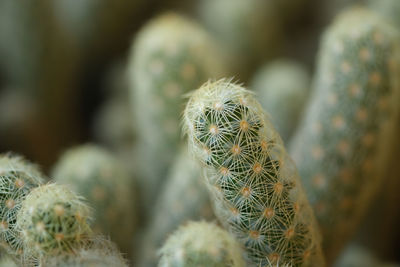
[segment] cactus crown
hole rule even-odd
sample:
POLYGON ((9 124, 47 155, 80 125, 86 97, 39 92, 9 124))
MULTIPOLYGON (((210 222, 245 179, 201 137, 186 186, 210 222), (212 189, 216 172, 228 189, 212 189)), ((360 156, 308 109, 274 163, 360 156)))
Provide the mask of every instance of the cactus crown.
POLYGON ((23 158, 19 156, 14 156, 10 154, 0 155, 0 235, 0 240, 2 244, 7 250, 8 252, 13 254, 19 252, 21 244, 19 234, 15 229, 17 214, 20 208, 22 202, 32 189, 43 183, 43 176, 35 165, 28 162, 23 158))
POLYGON ((76 195, 66 188, 66 187, 54 184, 47 184, 36 188, 27 196, 20 209, 17 216, 17 228, 21 233, 24 245, 24 254, 27 256, 38 256, 60 254, 67 251, 71 251, 86 242, 86 238, 90 233, 90 228, 88 224, 90 213, 89 207, 84 203, 82 198, 76 195))
POLYGON ((228 232, 211 223, 203 222, 189 222, 189 223, 181 227, 170 236, 160 251, 161 255, 159 266, 185 266, 189 267, 200 266, 221 267, 226 266, 239 267, 244 266, 240 248, 236 240, 231 237, 228 232))
POLYGON ((188 136, 190 149, 205 166, 205 176, 209 182, 211 191, 214 195, 214 203, 216 215, 245 246, 250 260, 255 264, 268 264, 269 262, 282 264, 305 265, 310 261, 319 261, 319 247, 314 218, 303 192, 294 165, 286 153, 279 136, 273 128, 253 94, 242 87, 224 80, 209 82, 193 93, 187 104, 184 115, 184 127, 188 136))

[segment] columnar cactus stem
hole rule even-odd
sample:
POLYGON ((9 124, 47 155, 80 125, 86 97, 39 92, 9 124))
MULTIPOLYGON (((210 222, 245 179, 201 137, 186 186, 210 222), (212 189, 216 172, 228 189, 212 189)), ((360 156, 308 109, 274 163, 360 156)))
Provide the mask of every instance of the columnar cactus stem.
POLYGON ((189 141, 189 149, 203 165, 210 190, 212 193, 215 212, 219 219, 246 248, 248 260, 258 267, 270 263, 274 264, 300 266, 323 266, 323 259, 321 254, 317 227, 314 216, 305 196, 295 167, 285 150, 280 138, 252 93, 242 87, 224 80, 208 82, 192 94, 187 104, 184 114, 184 125, 189 141))
POLYGON ((21 247, 21 238, 19 233, 16 229, 17 214, 21 207, 23 201, 32 189, 42 184, 44 180, 42 175, 37 167, 19 156, 13 156, 9 154, 1 154, 0 157, 0 236, 1 245, 11 254, 19 254, 21 247))
POLYGON ((90 228, 88 224, 90 214, 90 210, 80 197, 76 195, 65 187, 54 184, 47 184, 36 188, 30 192, 23 202, 22 206, 17 215, 17 222, 16 229, 20 231, 23 242, 24 257, 29 258, 34 257, 39 259, 44 256, 55 255, 71 252, 86 243, 91 232, 90 228))
POLYGON ((322 231, 324 242, 324 248, 327 258, 331 262, 355 230, 383 180, 388 166, 392 138, 396 112, 392 109, 398 104, 399 84, 399 32, 367 9, 352 9, 341 14, 327 31, 322 40, 317 72, 314 83, 314 90, 301 127, 292 140, 290 151, 296 162, 308 196, 314 209, 322 231))
POLYGON ((178 151, 180 140, 179 121, 183 106, 183 100, 182 95, 197 87, 211 77, 220 74, 224 68, 221 64, 220 56, 212 38, 197 24, 183 17, 173 13, 167 13, 155 19, 145 26, 138 34, 133 45, 129 66, 129 73, 133 112, 137 119, 134 126, 137 131, 140 154, 142 160, 139 171, 142 190, 147 197, 140 202, 148 208, 153 204, 154 197, 162 184, 169 167, 178 151))
POLYGON ((128 172, 116 157, 103 148, 93 145, 88 144, 70 149, 62 156, 56 165, 53 172, 53 178, 58 182, 67 186, 77 193, 86 198, 90 204, 95 209, 94 216, 94 222, 92 226, 95 233, 103 233, 109 235, 124 253, 130 253, 132 249, 131 245, 132 241, 129 237, 133 235, 135 224, 134 217, 136 200, 133 181, 128 172))
POLYGON ((227 232, 214 224, 205 222, 191 222, 181 227, 168 238, 161 250, 161 257, 158 267, 180 266, 191 267, 201 266, 220 267, 245 267, 244 261, 241 256, 242 252, 240 247, 236 240, 227 232))

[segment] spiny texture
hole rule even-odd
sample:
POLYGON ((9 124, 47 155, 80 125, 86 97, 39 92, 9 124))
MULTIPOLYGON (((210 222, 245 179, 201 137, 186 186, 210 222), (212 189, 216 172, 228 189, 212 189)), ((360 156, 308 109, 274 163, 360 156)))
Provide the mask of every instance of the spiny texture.
POLYGON ((93 229, 97 233, 101 232, 110 236, 113 241, 117 243, 121 250, 126 253, 131 252, 131 237, 134 231, 135 196, 133 182, 128 172, 116 157, 101 147, 93 145, 84 145, 67 150, 56 165, 53 172, 53 178, 58 182, 66 185, 78 194, 83 195, 95 210, 94 216, 93 229))
POLYGON ((244 261, 241 257, 242 252, 239 245, 235 239, 227 232, 214 224, 205 222, 191 222, 181 227, 169 237, 161 249, 161 258, 158 266, 163 267, 194 267, 198 266, 221 267, 245 267, 244 261))
POLYGON ((89 208, 82 200, 82 198, 76 195, 65 187, 54 184, 47 184, 33 189, 25 199, 22 204, 22 206, 17 215, 17 224, 16 228, 20 231, 23 242, 24 258, 36 257, 40 259, 43 256, 55 255, 70 252, 84 244, 91 231, 88 224, 90 212, 89 208))
POLYGON ((296 128, 305 103, 308 98, 308 94, 310 86, 310 79, 305 67, 298 63, 293 61, 281 59, 268 64, 261 68, 254 76, 251 83, 251 87, 257 94, 262 107, 270 114, 272 123, 276 128, 285 143, 287 142, 296 128))
POLYGON ((270 264, 301 266, 323 266, 323 260, 320 251, 319 238, 313 213, 303 192, 295 166, 287 154, 280 138, 252 93, 241 87, 225 80, 209 82, 193 93, 187 104, 184 114, 184 122, 189 141, 190 150, 204 166, 204 173, 213 197, 215 213, 220 220, 246 248, 248 259, 256 266, 270 264))
POLYGON ((140 202, 148 208, 153 202, 155 195, 162 184, 169 166, 178 150, 178 145, 180 141, 179 121, 183 106, 183 94, 197 87, 208 79, 214 77, 223 71, 222 62, 213 41, 201 27, 188 19, 172 13, 167 13, 153 20, 139 32, 133 44, 129 67, 130 86, 133 112, 137 119, 134 126, 138 134, 139 152, 141 156, 140 173, 143 191, 146 198, 140 202))
POLYGON ((157 262, 157 250, 164 242, 169 234, 170 234, 180 225, 185 223, 189 220, 196 220, 200 219, 211 220, 214 218, 208 193, 206 187, 201 179, 201 169, 197 162, 193 160, 187 152, 187 148, 181 150, 172 167, 169 173, 163 190, 156 203, 146 230, 142 238, 141 246, 142 252, 137 254, 139 259, 137 266, 143 267, 154 266, 157 262))
POLYGON ((395 123, 393 105, 398 99, 399 87, 399 33, 369 11, 362 9, 352 9, 340 15, 324 35, 321 45, 317 72, 314 82, 314 91, 300 128, 293 138, 290 151, 296 162, 310 201, 313 207, 322 230, 324 241, 323 247, 329 260, 331 262, 355 230, 385 175, 385 170, 388 166, 389 148, 395 123))
POLYGON ((240 80, 246 80, 249 76, 254 67, 277 54, 282 40, 282 17, 278 11, 277 2, 281 1, 249 0, 199 0, 199 15, 206 27, 215 35, 217 39, 225 49, 226 56, 236 75, 239 74, 240 80))
POLYGON ((127 267, 128 265, 126 261, 119 252, 113 243, 105 239, 96 237, 91 243, 88 247, 84 247, 76 250, 72 253, 60 255, 54 257, 50 257, 42 259, 39 266, 54 267, 112 267, 127 267))
POLYGON ((20 253, 21 245, 21 238, 19 233, 16 229, 17 214, 21 207, 23 201, 30 192, 33 189, 43 183, 43 176, 40 172, 37 167, 19 156, 14 156, 10 154, 0 154, 0 237, 1 244, 10 254, 20 253))

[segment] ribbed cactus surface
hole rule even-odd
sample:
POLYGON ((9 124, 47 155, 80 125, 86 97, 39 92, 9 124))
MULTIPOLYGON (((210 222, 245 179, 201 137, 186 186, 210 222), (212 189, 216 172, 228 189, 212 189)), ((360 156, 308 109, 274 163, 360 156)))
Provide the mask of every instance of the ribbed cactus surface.
POLYGON ((56 165, 53 172, 53 178, 58 182, 67 186, 77 193, 85 197, 90 204, 94 209, 94 221, 92 225, 94 232, 110 235, 111 239, 117 244, 124 253, 130 253, 132 249, 131 245, 132 241, 129 237, 133 235, 135 224, 134 217, 136 201, 133 181, 128 172, 115 156, 106 150, 99 146, 87 144, 70 149, 62 156, 56 165))
POLYGON ((161 258, 158 267, 194 267, 198 266, 221 267, 241 267, 245 265, 241 255, 242 253, 239 244, 229 233, 212 223, 202 222, 190 222, 182 226, 170 236, 160 250, 161 258))
POLYGON ((323 266, 323 263, 315 219, 304 193, 294 164, 286 152, 281 140, 253 94, 244 88, 225 80, 207 83, 193 93, 187 104, 184 114, 184 125, 189 141, 189 149, 201 163, 204 169, 204 174, 212 194, 215 213, 223 225, 246 247, 248 261, 256 266, 270 264, 301 266, 323 266))
POLYGON ((347 11, 340 15, 326 32, 321 43, 317 71, 314 82, 313 93, 300 128, 293 138, 290 151, 297 165, 309 199, 314 209, 323 233, 324 249, 328 258, 331 262, 353 233, 365 211, 369 206, 380 184, 385 178, 383 174, 388 165, 389 148, 395 123, 393 105, 398 100, 399 86, 399 35, 397 31, 371 12, 364 9, 355 8, 347 11))
POLYGON ((0 154, 0 235, 0 240, 1 244, 7 251, 7 252, 12 254, 21 252, 21 237, 19 231, 16 230, 16 226, 17 214, 21 207, 22 203, 31 190, 43 183, 43 176, 36 166, 19 156, 8 154, 0 154))

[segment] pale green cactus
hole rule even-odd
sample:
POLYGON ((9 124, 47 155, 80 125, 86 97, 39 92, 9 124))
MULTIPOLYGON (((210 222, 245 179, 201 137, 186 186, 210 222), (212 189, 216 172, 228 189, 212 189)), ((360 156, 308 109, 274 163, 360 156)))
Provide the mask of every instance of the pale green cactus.
POLYGON ((95 233, 103 233, 109 235, 124 253, 130 253, 132 249, 131 245, 132 241, 129 237, 133 235, 135 224, 135 207, 136 203, 133 180, 130 176, 128 172, 115 156, 99 146, 93 145, 83 145, 71 149, 64 153, 55 167, 52 175, 56 182, 67 185, 71 189, 78 194, 86 198, 89 204, 95 209, 92 227, 95 233))
POLYGON ((400 27, 400 18, 399 14, 400 10, 400 1, 396 0, 378 0, 380 1, 372 0, 368 0, 368 6, 373 10, 382 15, 386 19, 395 24, 395 26, 400 27))
POLYGON ((76 195, 64 186, 53 184, 47 184, 35 188, 27 195, 17 215, 17 223, 16 228, 20 233, 23 243, 23 250, 25 259, 35 258, 39 259, 44 256, 56 255, 71 252, 86 243, 91 234, 91 230, 88 223, 90 219, 90 209, 84 202, 82 198, 76 195))
POLYGON ((319 234, 313 213, 304 193, 295 166, 285 150, 280 138, 252 93, 244 88, 225 80, 207 83, 193 93, 187 104, 184 114, 184 125, 189 141, 189 149, 203 165, 204 174, 213 197, 214 210, 220 221, 246 248, 248 261, 257 266, 269 264, 300 266, 323 266, 324 264, 320 248, 319 234))
POLYGON ((137 35, 132 48, 128 69, 129 73, 132 110, 137 119, 133 127, 137 130, 140 158, 139 171, 142 190, 145 198, 140 202, 147 208, 153 204, 154 197, 162 185, 169 167, 178 151, 179 144, 181 140, 180 135, 179 119, 183 108, 183 100, 182 95, 195 88, 209 79, 217 77, 224 71, 217 48, 211 38, 199 25, 188 19, 173 13, 167 13, 149 22, 137 35))
POLYGON ((16 226, 17 214, 21 207, 23 201, 32 189, 42 184, 44 180, 43 176, 37 167, 19 156, 14 156, 10 154, 0 154, 0 235, 0 241, 2 246, 11 254, 21 254, 21 239, 19 231, 16 230, 16 226))
POLYGON ((178 226, 183 224, 190 220, 200 220, 198 219, 210 220, 214 219, 214 217, 206 187, 201 179, 201 169, 197 162, 193 160, 187 152, 187 148, 181 150, 169 172, 163 189, 154 206, 149 223, 147 223, 146 230, 142 237, 140 242, 141 252, 137 254, 138 261, 136 266, 144 267, 149 266, 154 266, 157 262, 157 251, 164 242, 169 234, 176 230, 178 226))
POLYGON ((333 260, 354 232, 362 217, 371 204, 375 193, 384 179, 389 160, 391 143, 393 139, 396 111, 393 110, 399 99, 399 32, 367 9, 355 8, 342 13, 327 30, 322 40, 312 96, 300 127, 292 139, 290 151, 297 165, 309 199, 314 209, 322 231, 324 251, 329 262, 333 260))
POLYGON ((160 250, 161 257, 158 267, 194 267, 199 266, 222 267, 244 267, 245 263, 242 257, 242 252, 239 244, 229 233, 212 223, 202 222, 190 222, 182 226, 170 236, 160 250))
POLYGON ((296 128, 305 104, 307 100, 310 86, 310 77, 305 67, 294 61, 281 59, 267 64, 257 71, 253 77, 251 84, 251 88, 255 91, 262 106, 270 115, 273 124, 285 143, 287 142, 296 128))
POLYGON ((43 258, 40 262, 40 266, 53 267, 112 267, 127 267, 128 265, 127 261, 124 259, 114 244, 110 241, 100 237, 97 237, 90 241, 91 245, 80 248, 76 250, 72 253, 59 255, 52 257, 47 257, 43 258))

